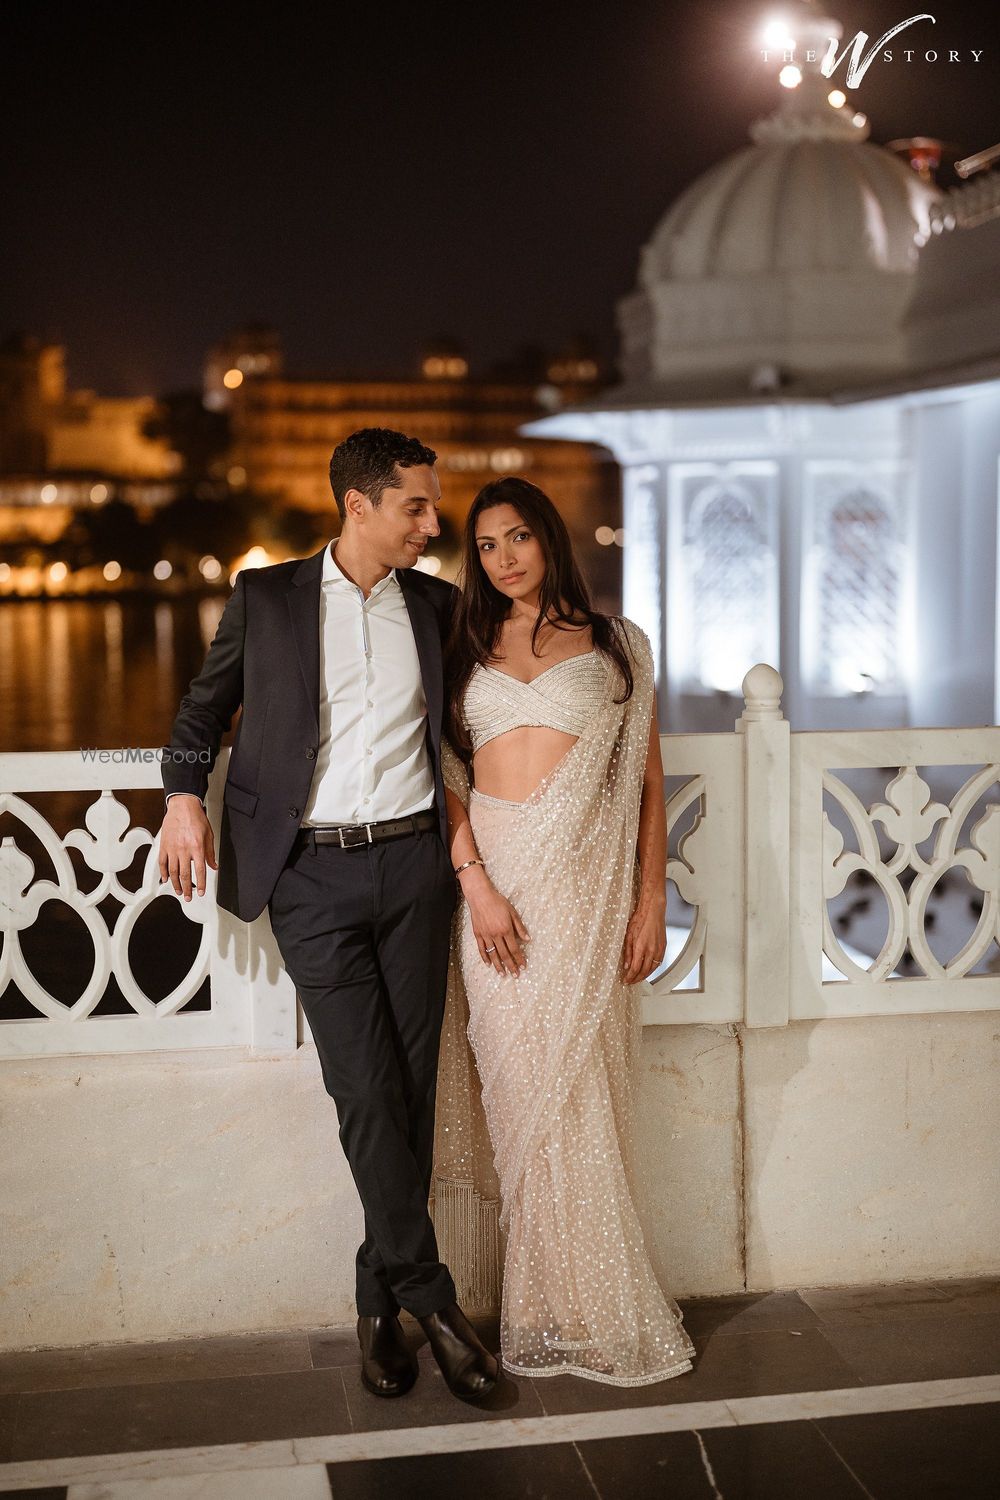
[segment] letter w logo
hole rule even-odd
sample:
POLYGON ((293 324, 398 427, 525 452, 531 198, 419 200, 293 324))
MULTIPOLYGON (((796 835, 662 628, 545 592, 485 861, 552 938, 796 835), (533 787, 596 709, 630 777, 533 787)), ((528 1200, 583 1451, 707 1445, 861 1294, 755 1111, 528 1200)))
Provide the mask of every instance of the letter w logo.
POLYGON ((936 18, 928 13, 922 13, 903 21, 888 31, 874 44, 866 55, 862 55, 864 47, 868 40, 868 34, 862 31, 857 33, 851 42, 846 44, 838 58, 836 51, 836 38, 831 38, 827 52, 821 64, 821 73, 830 79, 851 47, 851 56, 845 80, 848 87, 853 88, 860 83, 879 50, 901 31, 922 20, 929 20, 936 25, 936 18))

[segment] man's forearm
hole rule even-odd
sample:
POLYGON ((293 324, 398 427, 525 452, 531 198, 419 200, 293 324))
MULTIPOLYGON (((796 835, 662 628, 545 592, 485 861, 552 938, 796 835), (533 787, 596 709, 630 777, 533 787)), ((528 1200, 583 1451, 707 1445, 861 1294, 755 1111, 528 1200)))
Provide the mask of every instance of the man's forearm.
POLYGON ((207 792, 208 777, 217 757, 221 742, 243 698, 243 661, 245 630, 245 575, 241 571, 226 606, 200 673, 195 677, 182 701, 171 731, 170 745, 165 747, 161 768, 165 793, 189 793, 203 800, 207 792))

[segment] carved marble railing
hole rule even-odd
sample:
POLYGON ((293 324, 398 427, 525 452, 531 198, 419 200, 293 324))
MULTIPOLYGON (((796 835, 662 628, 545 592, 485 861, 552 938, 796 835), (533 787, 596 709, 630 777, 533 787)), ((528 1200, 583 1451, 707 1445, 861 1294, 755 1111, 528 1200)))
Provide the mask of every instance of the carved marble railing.
MULTIPOLYGON (((744 678, 745 708, 734 733, 661 736, 669 829, 668 962, 643 996, 644 1020, 650 1024, 741 1022, 754 1028, 822 1017, 1000 1009, 1000 729, 992 727, 792 733, 780 710, 781 678, 773 668, 758 664, 744 678), (942 952, 941 892, 963 907, 965 930, 942 952), (858 909, 866 932, 851 931, 858 909), (931 790, 948 781, 950 796, 931 790)), ((0 1055, 19 1056, 230 1046, 266 1051, 293 1049, 307 1032, 265 916, 248 926, 216 907, 213 871, 204 897, 185 903, 159 882, 156 831, 134 826, 116 791, 161 787, 155 751, 148 761, 121 765, 64 753, 0 755, 0 1018, 0 1055), (50 992, 31 968, 23 943, 47 901, 64 902, 86 933, 89 954, 70 1002, 50 992), (135 975, 132 951, 137 925, 155 900, 170 903, 174 924, 193 923, 199 936, 186 972, 168 993, 151 997, 135 975), (31 799, 48 792, 85 793, 84 825, 59 836, 31 799), (117 985, 119 1014, 97 1012, 110 985, 117 985), (38 872, 27 848, 51 861, 53 875, 38 872), (208 1005, 190 1007, 207 983, 208 1005), (16 988, 21 1008, 4 1008, 16 988)), ((207 812, 217 832, 229 751, 222 751, 210 782, 207 812)), ((157 829, 162 803, 154 796, 157 829)))
MULTIPOLYGON (((280 962, 266 916, 250 925, 238 921, 215 904, 215 873, 209 869, 205 895, 185 902, 159 881, 157 832, 130 826, 130 814, 115 792, 153 789, 157 831, 163 804, 160 770, 155 751, 142 751, 131 764, 104 762, 74 752, 0 755, 0 924, 3 935, 0 984, 0 1055, 23 1056, 239 1046, 272 1052, 297 1046, 296 998, 280 962), (80 992, 71 1004, 51 993, 32 970, 21 940, 49 900, 65 904, 86 934, 88 958, 72 988, 80 992), (170 902, 172 931, 180 936, 185 920, 199 932, 194 956, 183 976, 168 993, 154 1000, 143 988, 134 972, 132 948, 138 922, 156 900, 170 902), (71 829, 61 838, 32 801, 33 794, 84 793, 84 826, 71 829), (120 993, 124 1014, 95 1014, 112 981, 120 993), (40 876, 24 845, 50 860, 55 878, 40 876), (186 1010, 208 979, 208 1006, 186 1010), (16 1019, 10 1018, 12 986, 22 998, 16 1019), (125 878, 139 856, 137 873, 125 878), (101 905, 113 896, 114 911, 101 905)), ((221 752, 210 781, 207 809, 217 832, 229 749, 221 752)))
POLYGON ((692 916, 684 932, 672 927, 667 967, 655 978, 643 1003, 646 1022, 731 1021, 759 1027, 827 1017, 1000 1009, 1000 729, 992 727, 791 733, 780 711, 781 678, 773 668, 760 664, 743 679, 746 707, 733 735, 662 735, 664 773, 683 782, 669 797, 668 922, 679 901, 692 916), (841 930, 857 906, 865 910, 867 933, 847 942, 841 930), (946 782, 953 788, 947 802, 935 796, 930 786, 946 782), (846 901, 849 883, 860 887, 856 900, 846 901))

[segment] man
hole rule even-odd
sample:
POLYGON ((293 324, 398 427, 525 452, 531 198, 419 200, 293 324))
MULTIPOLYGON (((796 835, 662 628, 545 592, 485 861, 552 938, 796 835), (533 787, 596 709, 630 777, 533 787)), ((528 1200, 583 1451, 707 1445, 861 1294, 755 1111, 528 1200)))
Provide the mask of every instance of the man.
POLYGON ((333 451, 330 481, 341 519, 341 536, 311 557, 239 573, 203 667, 181 703, 162 768, 167 805, 160 837, 160 871, 185 900, 205 891, 206 865, 218 870, 217 902, 247 922, 268 907, 272 929, 315 1039, 326 1088, 336 1102, 342 1141, 365 1211, 365 1238, 356 1258, 356 1286, 363 1383, 378 1396, 400 1396, 412 1387, 418 1367, 397 1317, 400 1307, 417 1317, 453 1393, 467 1398, 487 1394, 499 1370, 460 1310, 452 1277, 440 1260, 428 1210, 437 1065, 456 881, 449 857, 440 746, 444 694, 442 648, 456 591, 413 567, 439 529, 440 489, 433 450, 397 432, 376 428, 357 431, 333 451), (243 704, 224 789, 218 866, 203 800, 222 736, 243 704))

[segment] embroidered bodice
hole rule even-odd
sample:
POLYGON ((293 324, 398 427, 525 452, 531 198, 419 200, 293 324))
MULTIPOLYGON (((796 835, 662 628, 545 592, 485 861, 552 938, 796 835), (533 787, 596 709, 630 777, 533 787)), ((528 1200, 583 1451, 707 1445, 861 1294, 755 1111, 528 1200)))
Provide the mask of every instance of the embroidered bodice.
POLYGON ((478 665, 470 677, 463 699, 463 713, 474 753, 490 740, 518 727, 546 727, 579 737, 592 721, 603 700, 609 667, 602 653, 595 650, 563 660, 546 669, 529 684, 496 668, 478 665))

